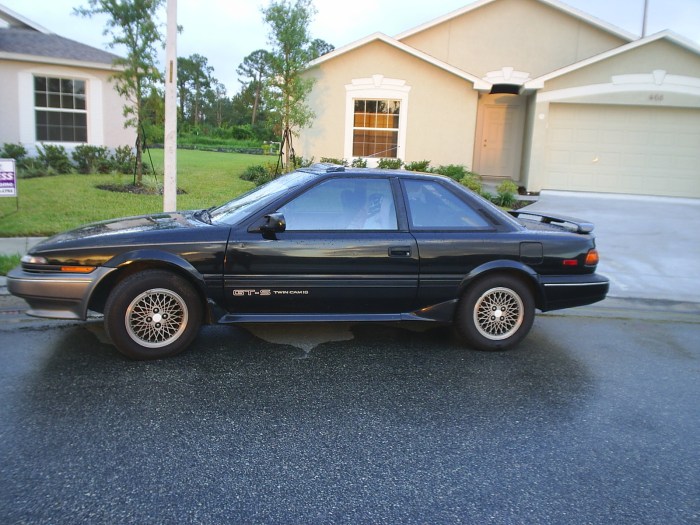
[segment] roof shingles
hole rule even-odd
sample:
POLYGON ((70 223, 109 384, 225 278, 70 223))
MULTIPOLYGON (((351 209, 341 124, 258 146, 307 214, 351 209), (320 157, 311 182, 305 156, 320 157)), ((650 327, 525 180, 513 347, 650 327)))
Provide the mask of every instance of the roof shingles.
POLYGON ((103 64, 112 64, 117 55, 53 34, 46 34, 31 30, 9 27, 11 28, 0 29, 0 52, 50 58, 71 60, 103 64))

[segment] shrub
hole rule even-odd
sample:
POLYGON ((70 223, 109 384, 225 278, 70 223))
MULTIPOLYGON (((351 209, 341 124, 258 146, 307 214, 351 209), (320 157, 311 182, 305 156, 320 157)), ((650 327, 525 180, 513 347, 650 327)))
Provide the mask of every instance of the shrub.
POLYGON ((112 156, 112 165, 114 170, 119 173, 126 174, 131 174, 134 170, 136 160, 135 151, 129 146, 121 146, 116 148, 112 156))
POLYGON ((314 161, 313 157, 309 159, 306 158, 302 156, 295 156, 291 159, 293 159, 293 164, 295 169, 312 166, 311 165, 315 162, 314 161))
POLYGON ((476 193, 481 194, 483 193, 483 187, 481 177, 476 174, 472 173, 468 173, 459 181, 460 183, 476 193))
POLYGON ((383 169, 392 169, 396 170, 401 169, 403 165, 403 161, 399 158, 381 158, 378 163, 378 168, 383 169))
POLYGON ((426 160, 421 161, 417 161, 405 164, 405 169, 409 171, 420 172, 428 172, 430 168, 430 162, 432 161, 426 160))
POLYGON ((17 171, 17 176, 20 178, 36 178, 49 176, 53 176, 58 174, 55 169, 46 166, 42 161, 37 158, 25 158, 18 164, 17 171))
POLYGON ((77 146, 71 155, 79 173, 85 174, 96 173, 109 173, 112 169, 113 165, 109 151, 106 147, 83 144, 77 146))
POLYGON ((323 163, 327 163, 334 164, 347 167, 349 165, 347 160, 328 157, 321 157, 320 162, 323 163))
POLYGON ((496 188, 497 194, 494 202, 500 206, 511 208, 516 203, 517 199, 516 194, 517 196, 518 187, 512 180, 508 179, 500 183, 496 188))
POLYGON ((248 124, 244 125, 234 126, 230 129, 229 137, 233 139, 240 140, 248 140, 255 139, 255 134, 252 129, 252 126, 248 124))
POLYGON ((354 168, 367 168, 367 160, 360 157, 353 159, 351 166, 354 168))
POLYGON ((253 165, 255 166, 250 166, 241 174, 240 179, 253 182, 257 187, 273 179, 274 177, 274 167, 267 165, 253 165))
POLYGON ((442 165, 436 168, 433 168, 431 172, 442 175, 447 176, 457 181, 460 181, 466 177, 470 173, 464 166, 451 164, 452 165, 442 165))
POLYGON ((60 174, 70 173, 73 168, 65 148, 60 145, 38 145, 37 147, 39 160, 46 168, 51 168, 60 174))
POLYGON ((155 144, 164 144, 164 126, 148 123, 144 123, 142 130, 145 138, 145 145, 149 147, 155 144))
POLYGON ((25 158, 27 154, 27 151, 22 144, 17 144, 5 143, 0 150, 0 158, 10 158, 14 159, 19 162, 25 158))

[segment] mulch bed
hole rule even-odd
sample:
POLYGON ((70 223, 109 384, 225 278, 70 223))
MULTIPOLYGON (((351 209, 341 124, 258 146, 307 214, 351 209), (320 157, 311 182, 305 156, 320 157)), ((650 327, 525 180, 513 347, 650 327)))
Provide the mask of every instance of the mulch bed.
MULTIPOLYGON (((129 184, 101 184, 96 186, 98 189, 115 192, 123 193, 127 193, 139 195, 163 195, 163 189, 158 187, 129 184)), ((177 193, 178 195, 187 194, 185 190, 178 188, 177 193)))

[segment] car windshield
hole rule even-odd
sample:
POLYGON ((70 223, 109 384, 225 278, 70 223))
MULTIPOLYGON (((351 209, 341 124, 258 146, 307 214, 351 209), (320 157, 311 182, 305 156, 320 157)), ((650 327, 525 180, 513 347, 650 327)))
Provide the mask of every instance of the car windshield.
POLYGON ((265 206, 290 190, 300 185, 314 177, 313 174, 301 172, 294 172, 287 175, 280 177, 239 196, 231 201, 219 207, 213 209, 209 211, 212 223, 221 223, 231 225, 235 224, 257 210, 265 206))

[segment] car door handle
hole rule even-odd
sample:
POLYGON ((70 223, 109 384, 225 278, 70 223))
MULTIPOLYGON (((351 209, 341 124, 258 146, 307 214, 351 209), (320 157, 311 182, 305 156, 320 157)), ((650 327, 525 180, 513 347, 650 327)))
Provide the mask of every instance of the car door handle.
POLYGON ((389 257, 411 257, 411 246, 395 246, 389 248, 389 257))

